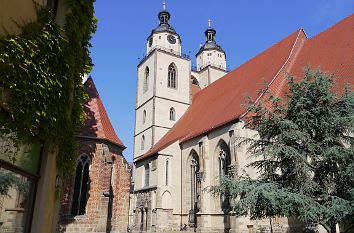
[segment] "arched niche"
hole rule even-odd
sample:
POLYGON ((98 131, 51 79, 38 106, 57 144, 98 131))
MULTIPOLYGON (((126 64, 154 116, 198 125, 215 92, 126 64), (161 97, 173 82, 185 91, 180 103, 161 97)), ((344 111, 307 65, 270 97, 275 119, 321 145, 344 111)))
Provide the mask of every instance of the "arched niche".
POLYGON ((172 197, 170 192, 166 190, 162 195, 162 208, 165 209, 173 209, 172 201, 172 197))

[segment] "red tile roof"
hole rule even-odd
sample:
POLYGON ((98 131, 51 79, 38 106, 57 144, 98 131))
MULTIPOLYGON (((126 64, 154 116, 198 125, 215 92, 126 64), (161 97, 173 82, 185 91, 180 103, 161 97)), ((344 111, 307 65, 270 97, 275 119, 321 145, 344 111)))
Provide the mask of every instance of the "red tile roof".
POLYGON ((353 28, 354 22, 354 13, 332 27, 309 39, 308 39, 301 28, 235 69, 196 94, 192 104, 183 116, 175 125, 155 146, 137 160, 142 159, 154 154, 170 145, 176 141, 183 142, 214 129, 239 118, 245 114, 245 110, 242 106, 245 102, 245 94, 247 93, 251 95, 254 100, 257 96, 256 90, 262 87, 256 84, 262 83, 263 77, 270 83, 270 89, 276 95, 281 95, 286 86, 285 71, 298 76, 302 76, 302 67, 310 65, 315 66, 321 65, 322 70, 331 72, 338 71, 338 76, 340 76, 339 85, 343 86, 345 80, 350 83, 353 83, 354 66, 353 56, 354 48, 353 42, 354 34, 353 28))
POLYGON ((345 86, 345 82, 354 83, 354 42, 353 44, 354 36, 354 14, 352 14, 331 27, 307 40, 304 44, 298 57, 297 57, 291 70, 291 75, 300 76, 303 74, 302 67, 308 66, 315 67, 320 66, 322 70, 327 71, 331 73, 336 72, 338 79, 336 80, 339 88, 341 89, 345 86))
POLYGON ((121 140, 118 137, 111 123, 107 113, 93 81, 90 76, 84 84, 85 90, 89 97, 89 100, 85 103, 84 107, 85 115, 85 125, 81 129, 79 133, 80 136, 85 136, 92 137, 103 138, 107 139, 124 147, 125 147, 121 140))
POLYGON ((192 100, 195 96, 201 89, 197 84, 193 84, 192 82, 191 86, 192 100))

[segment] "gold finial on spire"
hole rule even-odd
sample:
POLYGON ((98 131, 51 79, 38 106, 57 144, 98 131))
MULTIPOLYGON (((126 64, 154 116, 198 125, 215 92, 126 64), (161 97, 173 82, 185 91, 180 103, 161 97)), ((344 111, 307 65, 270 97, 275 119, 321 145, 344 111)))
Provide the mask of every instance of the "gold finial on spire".
POLYGON ((163 2, 163 8, 165 11, 166 4, 167 3, 163 2))
POLYGON ((211 20, 209 18, 208 22, 210 28, 211 26, 211 20))

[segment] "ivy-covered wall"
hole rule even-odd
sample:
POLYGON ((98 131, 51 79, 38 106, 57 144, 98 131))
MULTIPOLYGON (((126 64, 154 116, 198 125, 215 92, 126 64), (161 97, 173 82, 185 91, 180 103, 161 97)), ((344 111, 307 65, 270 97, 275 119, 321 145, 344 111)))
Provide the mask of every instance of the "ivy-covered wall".
POLYGON ((75 159, 75 135, 84 121, 83 104, 86 98, 82 83, 82 76, 90 71, 92 67, 92 62, 89 55, 90 39, 96 28, 97 19, 94 17, 93 0, 69 0, 65 1, 70 11, 65 17, 65 24, 61 28, 57 23, 50 9, 36 4, 37 20, 21 26, 21 34, 0 36, 0 134, 6 134, 12 132, 11 135, 15 135, 14 140, 21 140, 22 135, 32 135, 42 142, 51 143, 53 149, 57 151, 57 167, 60 175, 66 175, 72 170, 75 159))

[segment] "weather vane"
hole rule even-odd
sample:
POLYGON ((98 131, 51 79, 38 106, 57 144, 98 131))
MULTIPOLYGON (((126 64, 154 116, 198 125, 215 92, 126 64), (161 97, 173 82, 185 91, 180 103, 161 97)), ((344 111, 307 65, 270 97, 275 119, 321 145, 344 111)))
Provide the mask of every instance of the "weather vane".
POLYGON ((209 18, 208 22, 210 28, 211 26, 211 20, 209 18))
POLYGON ((166 4, 167 3, 163 2, 163 8, 165 11, 166 4))

